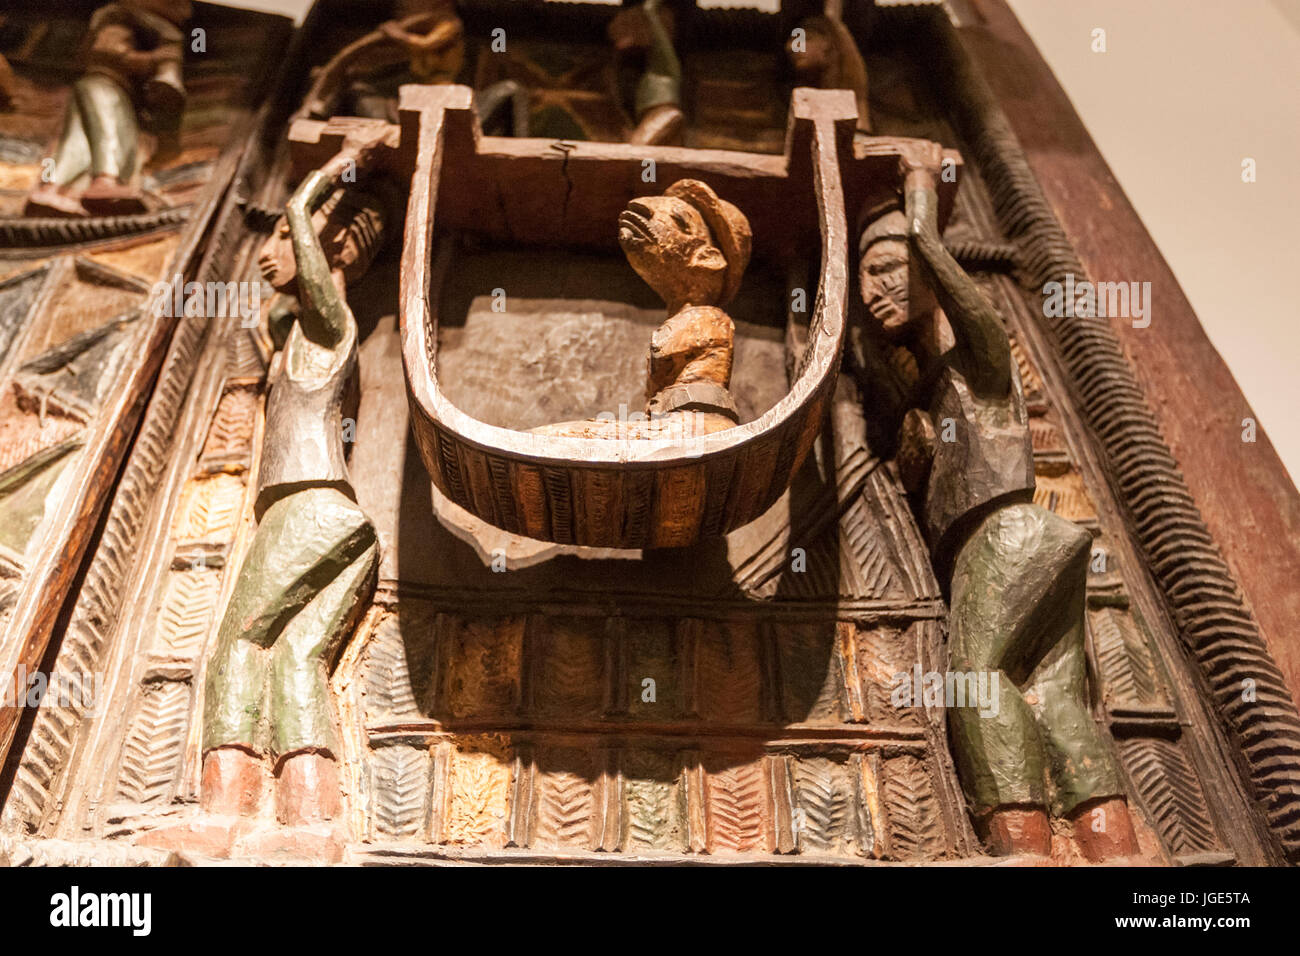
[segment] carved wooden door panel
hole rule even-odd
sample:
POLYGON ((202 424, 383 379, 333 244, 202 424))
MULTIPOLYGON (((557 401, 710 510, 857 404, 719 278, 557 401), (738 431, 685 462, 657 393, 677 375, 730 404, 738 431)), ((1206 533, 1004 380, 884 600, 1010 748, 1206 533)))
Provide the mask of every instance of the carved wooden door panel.
MULTIPOLYGON (((329 677, 343 793, 339 856, 349 862, 820 862, 833 864, 987 862, 957 778, 943 703, 925 694, 927 676, 948 671, 947 602, 897 467, 872 449, 873 420, 847 358, 810 454, 771 509, 728 534, 678 549, 601 550, 510 535, 432 488, 412 425, 403 355, 402 242, 392 242, 347 295, 359 330, 360 403, 347 440, 350 483, 380 537, 378 583, 329 677)), ((908 136, 943 142, 960 180, 941 194, 945 243, 1004 321, 1027 400, 1037 503, 1092 535, 1086 602, 1089 704, 1121 766, 1142 858, 1164 865, 1278 862, 1294 845, 1287 784, 1298 771, 1261 750, 1259 720, 1272 721, 1288 741, 1294 710, 1280 704, 1266 651, 1242 638, 1234 614, 1179 604, 1180 543, 1204 544, 1190 500, 1169 491, 1187 539, 1131 516, 1157 496, 1149 484, 1116 483, 1138 445, 1165 469, 1118 356, 1097 368, 1117 388, 1115 405, 1093 387, 1070 330, 1045 323, 1038 289, 1070 253, 1018 152, 961 82, 960 39, 946 19, 909 9, 878 11, 867 38, 875 138, 837 139, 849 229, 908 136), (1224 646, 1239 650, 1264 681, 1265 709, 1243 716, 1215 708, 1224 646), (1208 638, 1188 652, 1188 628, 1208 638)), ((0 856, 13 860, 167 862, 162 833, 197 814, 206 664, 253 532, 272 341, 264 325, 179 323, 59 641, 54 673, 101 672, 106 706, 91 715, 46 699, 24 727, 0 824, 0 856)), ((585 217, 537 201, 559 182, 623 182, 639 175, 624 146, 490 142, 492 164, 588 162, 594 172, 501 193, 454 173, 471 147, 451 131, 438 235, 446 280, 429 295, 439 321, 428 348, 449 401, 470 417, 517 432, 614 404, 641 388, 641 342, 663 315, 613 247, 613 217, 585 217), (539 242, 556 220, 571 233, 539 242)), ((136 309, 192 236, 177 222, 144 234, 37 254, 0 252, 0 427, 17 435, 0 469, 86 455, 73 439, 96 428, 93 404, 77 418, 50 407, 64 341, 104 324, 78 303, 136 309)), ((790 301, 829 270, 815 244, 784 241, 818 219, 810 206, 766 204, 760 187, 748 213, 771 261, 750 271, 736 305, 735 402, 748 423, 786 396, 808 335, 790 301)), ((307 163, 286 144, 286 118, 301 105, 308 59, 323 60, 357 33, 344 4, 326 3, 305 26, 300 54, 214 218, 206 259, 222 280, 257 281, 257 251, 307 163)), ((728 183, 811 174, 769 134, 787 109, 724 70, 709 80, 700 64, 727 17, 703 13, 686 58, 700 145, 729 148, 753 133, 749 153, 656 152, 728 183)), ((476 64, 476 85, 529 76, 569 94, 590 76, 558 82, 572 51, 548 59, 544 34, 516 47, 516 60, 476 64)), ((30 577, 11 550, 0 550, 0 594, 20 594, 30 577)), ((126 321, 92 342, 126 361, 135 346, 126 321)), ((5 139, 0 172, 19 177, 34 154, 5 139)), ((740 11, 757 36, 784 36, 790 20, 740 11)), ((460 4, 472 30, 505 12, 491 0, 460 4)), ((609 14, 569 3, 557 17, 591 16, 593 49, 609 14)), ((856 233, 836 291, 856 300, 856 233)), ((1058 832, 1052 858, 1078 864, 1080 847, 1058 832)), ((255 862, 294 857, 291 840, 280 850, 232 853, 255 862)), ((171 168, 153 174, 187 196, 187 173, 171 168)), ((573 210, 611 206, 579 194, 573 210)))

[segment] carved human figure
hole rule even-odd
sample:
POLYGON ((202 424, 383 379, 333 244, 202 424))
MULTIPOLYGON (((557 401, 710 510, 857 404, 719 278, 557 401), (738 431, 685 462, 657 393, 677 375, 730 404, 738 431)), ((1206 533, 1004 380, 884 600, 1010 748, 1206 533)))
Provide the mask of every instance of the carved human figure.
POLYGON ((611 22, 607 32, 615 48, 617 73, 630 69, 636 78, 632 99, 635 124, 626 136, 629 143, 648 145, 677 145, 681 143, 684 121, 681 92, 682 69, 673 45, 672 35, 674 21, 670 10, 661 7, 660 0, 646 0, 642 5, 623 9, 611 22))
MULTIPOLYGON (((441 84, 457 82, 465 64, 465 31, 453 0, 409 0, 398 5, 393 18, 345 48, 318 72, 301 114, 319 120, 334 115, 353 115, 396 123, 399 87, 406 83, 441 84)), ((486 133, 528 136, 528 92, 515 81, 500 81, 476 93, 476 110, 486 133)))
POLYGON ((669 317, 652 335, 648 360, 646 391, 648 422, 585 421, 554 424, 534 429, 535 433, 584 437, 655 438, 699 436, 735 426, 740 417, 729 391, 734 349, 734 322, 723 309, 737 293, 751 253, 752 237, 747 218, 735 206, 721 199, 707 184, 697 180, 679 180, 659 196, 633 199, 620 215, 618 238, 630 265, 666 302, 669 317))
POLYGON ((27 215, 79 216, 128 214, 145 210, 145 197, 134 180, 142 163, 138 107, 146 107, 158 115, 179 113, 185 98, 180 74, 184 40, 179 26, 190 16, 189 0, 124 0, 101 7, 92 17, 83 54, 84 73, 74 86, 55 153, 52 182, 44 182, 27 198, 27 215), (90 183, 77 193, 78 182, 87 175, 90 183))
POLYGON ((837 12, 828 10, 826 14, 807 17, 798 24, 797 31, 786 41, 786 52, 797 79, 802 84, 822 89, 840 89, 853 91, 858 108, 858 132, 870 133, 868 102, 868 76, 865 62, 851 33, 840 19, 837 12))
POLYGON ((978 825, 992 853, 1050 853, 1049 810, 1072 821, 1077 844, 1091 861, 1132 855, 1136 849, 1121 776, 1110 745, 1093 719, 1086 694, 1085 585, 1092 538, 1086 530, 1032 502, 1035 475, 1020 377, 1001 320, 943 247, 937 232, 934 162, 908 172, 905 212, 896 206, 869 212, 860 242, 859 281, 868 316, 867 348, 876 351, 875 372, 899 378, 908 411, 901 426, 897 462, 913 498, 939 574, 949 587, 949 669, 958 673, 998 673, 998 697, 995 708, 953 707, 947 713, 958 772, 978 825))
POLYGON ((255 508, 258 524, 219 628, 217 645, 208 664, 204 702, 202 804, 207 813, 249 816, 258 808, 266 757, 270 758, 276 781, 276 812, 281 824, 307 827, 330 820, 338 813, 337 744, 326 682, 328 664, 356 623, 372 584, 379 550, 374 526, 354 501, 344 457, 343 409, 356 388, 357 326, 345 298, 346 284, 364 273, 380 244, 386 212, 384 203, 351 184, 343 193, 340 180, 348 169, 365 170, 386 134, 382 130, 375 138, 348 141, 340 155, 304 179, 287 205, 285 221, 265 246, 261 260, 264 276, 282 293, 295 294, 299 305, 270 373, 265 432, 255 508))

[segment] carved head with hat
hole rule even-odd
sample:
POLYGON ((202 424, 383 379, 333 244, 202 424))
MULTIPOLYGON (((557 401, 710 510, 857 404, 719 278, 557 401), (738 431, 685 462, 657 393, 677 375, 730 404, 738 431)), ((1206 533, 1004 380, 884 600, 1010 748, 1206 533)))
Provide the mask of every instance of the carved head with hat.
POLYGON ((680 180, 659 196, 633 199, 619 217, 619 241, 632 267, 662 297, 672 311, 688 306, 724 306, 736 295, 751 253, 752 235, 749 222, 736 206, 720 198, 712 188, 699 180, 680 180))
POLYGON ((873 321, 886 336, 892 339, 901 337, 918 318, 932 313, 936 305, 932 294, 913 264, 907 234, 907 222, 899 201, 895 196, 865 209, 859 219, 859 263, 858 272, 861 297, 873 321))

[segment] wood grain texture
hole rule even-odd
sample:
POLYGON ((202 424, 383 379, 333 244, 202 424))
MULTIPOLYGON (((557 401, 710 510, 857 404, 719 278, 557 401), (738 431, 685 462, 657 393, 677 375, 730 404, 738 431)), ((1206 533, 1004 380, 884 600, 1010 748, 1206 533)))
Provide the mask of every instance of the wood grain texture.
MULTIPOLYGON (((441 281, 431 262, 430 238, 435 211, 443 228, 461 224, 491 234, 491 208, 463 208, 464 196, 500 195, 509 205, 508 238, 515 242, 551 240, 558 232, 552 211, 540 219, 550 189, 562 190, 559 233, 574 246, 608 244, 602 223, 613 222, 637 185, 608 172, 628 147, 582 143, 559 158, 537 143, 479 137, 468 89, 448 87, 404 92, 403 137, 415 157, 404 254, 402 306, 403 351, 416 438, 435 485, 455 503, 510 532, 527 530, 558 542, 607 547, 684 546, 698 539, 706 514, 725 531, 755 519, 783 492, 807 447, 802 438, 823 410, 822 397, 833 380, 843 335, 846 294, 846 238, 838 162, 854 108, 839 94, 802 91, 794 99, 794 157, 776 165, 761 158, 652 148, 662 176, 708 178, 728 200, 759 216, 793 189, 813 191, 819 211, 823 270, 811 363, 784 399, 755 422, 692 440, 687 451, 677 442, 659 439, 631 442, 530 435, 488 425, 464 414, 442 395, 433 362, 441 281), (722 520, 710 504, 709 475, 728 482, 722 520), (724 457, 735 465, 721 471, 709 466, 724 457), (457 187, 438 191, 443 171, 457 187), (589 492, 596 495, 590 506, 576 504, 589 492), (481 191, 472 187, 477 177, 487 177, 481 191)), ((784 241, 789 225, 774 232, 771 241, 784 241)))

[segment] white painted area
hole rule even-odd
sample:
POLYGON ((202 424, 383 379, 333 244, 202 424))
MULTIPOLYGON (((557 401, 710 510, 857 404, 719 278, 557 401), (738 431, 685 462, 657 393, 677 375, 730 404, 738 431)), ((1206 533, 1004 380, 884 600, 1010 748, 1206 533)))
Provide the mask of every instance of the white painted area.
MULTIPOLYGON (((1176 275, 1213 342, 1226 361, 1294 479, 1300 476, 1300 309, 1291 281, 1300 276, 1300 173, 1300 0, 1008 0, 1070 97, 1097 145, 1176 275), (1257 182, 1241 182, 1241 162, 1248 156, 1257 162, 1257 182), (1105 29, 1107 53, 1091 52, 1095 28, 1105 29)), ((309 0, 234 0, 231 5, 302 16, 309 0)), ((707 0, 707 6, 775 6, 778 0, 707 0)), ((1160 334, 1159 302, 1155 302, 1152 326, 1145 334, 1160 334)), ((1144 281, 1144 276, 1104 276, 1104 280, 1144 281)))

